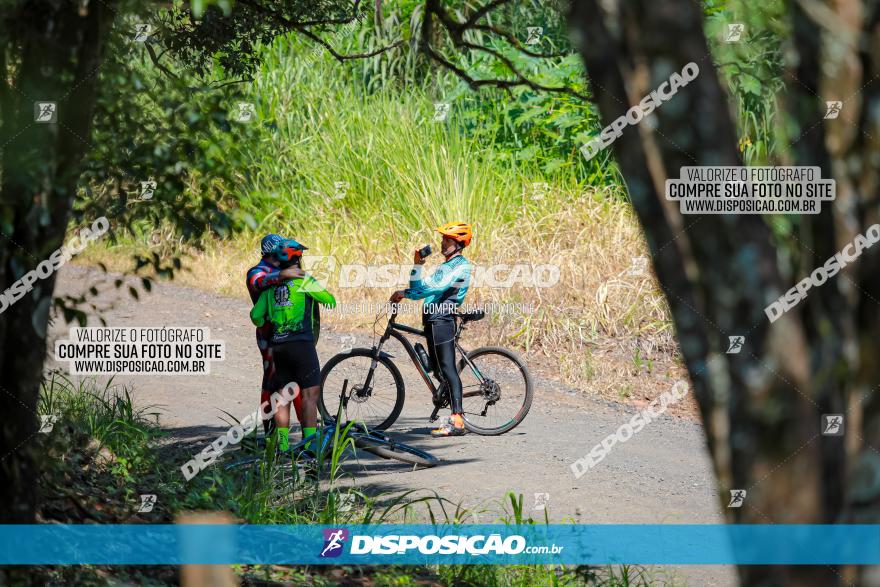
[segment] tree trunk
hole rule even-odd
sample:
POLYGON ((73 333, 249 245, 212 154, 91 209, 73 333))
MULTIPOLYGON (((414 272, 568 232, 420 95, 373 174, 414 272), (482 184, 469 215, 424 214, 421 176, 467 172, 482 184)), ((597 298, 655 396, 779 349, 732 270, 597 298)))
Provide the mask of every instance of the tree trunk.
MULTIPOLYGON (((4 291, 52 254, 63 241, 76 191, 79 168, 88 145, 102 49, 112 20, 111 7, 103 2, 88 2, 83 10, 77 1, 52 2, 45 0, 22 3, 17 14, 6 18, 17 28, 7 31, 3 65, 15 63, 18 76, 2 78, 2 184, 0 190, 0 227, 5 237, 0 248, 0 291, 4 291), (57 102, 57 124, 35 123, 34 102, 57 102)), ((31 442, 38 432, 36 409, 46 350, 46 332, 55 279, 55 275, 35 281, 32 290, 0 312, 0 413, 4 414, 0 440, 0 523, 33 523, 35 513, 34 490, 38 462, 31 442)))
MULTIPOLYGON (((569 18, 604 125, 611 123, 690 61, 699 65, 700 75, 654 111, 656 128, 645 123, 626 129, 612 146, 651 252, 658 280, 666 296, 703 420, 719 486, 719 500, 731 523, 833 523, 860 502, 859 520, 877 522, 880 490, 880 458, 868 446, 880 447, 878 394, 869 393, 863 419, 847 411, 853 397, 869 391, 878 382, 877 349, 880 251, 868 249, 859 260, 860 281, 854 282, 853 266, 809 293, 808 298, 771 325, 763 312, 766 306, 876 220, 876 204, 867 219, 861 204, 876 199, 877 165, 875 134, 857 133, 845 164, 827 153, 823 102, 819 99, 820 34, 814 20, 793 7, 795 43, 801 59, 791 73, 790 109, 805 135, 792 137, 798 165, 820 165, 824 177, 850 174, 851 195, 831 205, 826 202, 820 215, 795 220, 794 245, 802 264, 797 275, 783 275, 767 219, 754 215, 683 215, 665 200, 665 179, 680 177, 680 167, 700 165, 740 165, 735 126, 705 39, 700 4, 687 0, 600 3, 596 0, 574 0, 569 18), (848 438, 821 435, 822 413, 847 413, 848 438), (845 446, 865 444, 853 482, 846 482, 847 458, 845 446), (726 354, 728 336, 745 335, 745 348, 738 354, 726 354), (726 509, 733 489, 747 489, 743 507, 726 509)), ((751 585, 837 585, 841 579, 838 569, 827 567, 741 567, 742 582, 751 585)), ((878 47, 862 45, 860 57, 867 78, 878 73, 867 52, 878 47)), ((862 110, 864 128, 877 129, 878 104, 862 110)), ((875 30, 876 15, 869 16, 865 30, 875 30)), ((869 87, 864 94, 872 100, 878 90, 869 87)))

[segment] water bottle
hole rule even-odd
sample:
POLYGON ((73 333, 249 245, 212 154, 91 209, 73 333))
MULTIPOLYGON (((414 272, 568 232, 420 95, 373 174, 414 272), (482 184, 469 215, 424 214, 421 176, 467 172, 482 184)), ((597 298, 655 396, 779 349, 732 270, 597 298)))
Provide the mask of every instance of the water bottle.
POLYGON ((425 349, 421 343, 415 343, 414 347, 417 355, 425 371, 430 373, 432 371, 430 359, 425 349))

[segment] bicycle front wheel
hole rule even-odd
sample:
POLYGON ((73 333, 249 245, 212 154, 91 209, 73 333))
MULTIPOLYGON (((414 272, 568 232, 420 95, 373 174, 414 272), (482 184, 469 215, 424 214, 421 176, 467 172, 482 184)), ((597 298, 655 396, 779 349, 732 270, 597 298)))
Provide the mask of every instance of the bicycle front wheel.
POLYGON ((404 401, 404 381, 398 369, 390 360, 383 356, 374 362, 372 349, 355 349, 349 352, 336 355, 327 362, 322 371, 322 384, 318 403, 318 407, 323 419, 336 420, 341 398, 342 407, 341 426, 348 422, 356 422, 366 425, 368 429, 384 430, 393 424, 401 412, 404 401))
POLYGON ((467 353, 467 357, 470 362, 460 359, 458 369, 462 382, 463 393, 464 425, 471 432, 482 435, 498 435, 508 432, 522 422, 530 408, 533 396, 533 383, 527 368, 520 358, 512 352, 498 347, 483 347, 467 353))

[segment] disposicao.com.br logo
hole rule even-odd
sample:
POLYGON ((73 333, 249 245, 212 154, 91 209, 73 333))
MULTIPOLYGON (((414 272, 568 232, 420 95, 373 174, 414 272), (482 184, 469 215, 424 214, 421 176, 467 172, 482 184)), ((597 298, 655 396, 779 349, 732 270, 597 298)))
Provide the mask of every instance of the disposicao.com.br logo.
MULTIPOLYGON (((351 537, 350 555, 404 555, 412 551, 426 555, 461 555, 465 554, 476 555, 559 554, 565 548, 554 544, 549 546, 529 546, 524 536, 513 535, 503 538, 499 533, 487 535, 446 535, 442 536, 434 535, 385 535, 381 536, 355 535, 351 537)), ((328 531, 325 529, 325 551, 328 547, 328 531)), ((337 552, 341 552, 341 542, 346 538, 342 538, 337 552)), ((328 556, 338 556, 322 553, 321 557, 328 556)))

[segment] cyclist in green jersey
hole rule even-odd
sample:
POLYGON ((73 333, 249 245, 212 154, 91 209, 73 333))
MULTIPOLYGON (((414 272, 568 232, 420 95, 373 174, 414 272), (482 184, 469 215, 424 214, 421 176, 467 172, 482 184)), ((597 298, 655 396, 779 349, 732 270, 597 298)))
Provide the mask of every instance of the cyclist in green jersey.
MULTIPOLYGON (((262 292, 250 313, 251 320, 259 328, 268 322, 272 324, 271 346, 275 369, 269 389, 274 393, 293 383, 300 387, 302 398, 302 419, 301 423, 304 439, 317 431, 317 400, 320 387, 320 366, 316 350, 319 327, 317 320, 318 303, 330 308, 335 306, 335 298, 312 277, 307 275, 284 282, 262 292)), ((284 239, 269 253, 281 263, 281 267, 299 266, 304 246, 292 239, 284 239)), ((289 449, 289 405, 279 406, 275 416, 279 449, 285 451, 289 449)))

